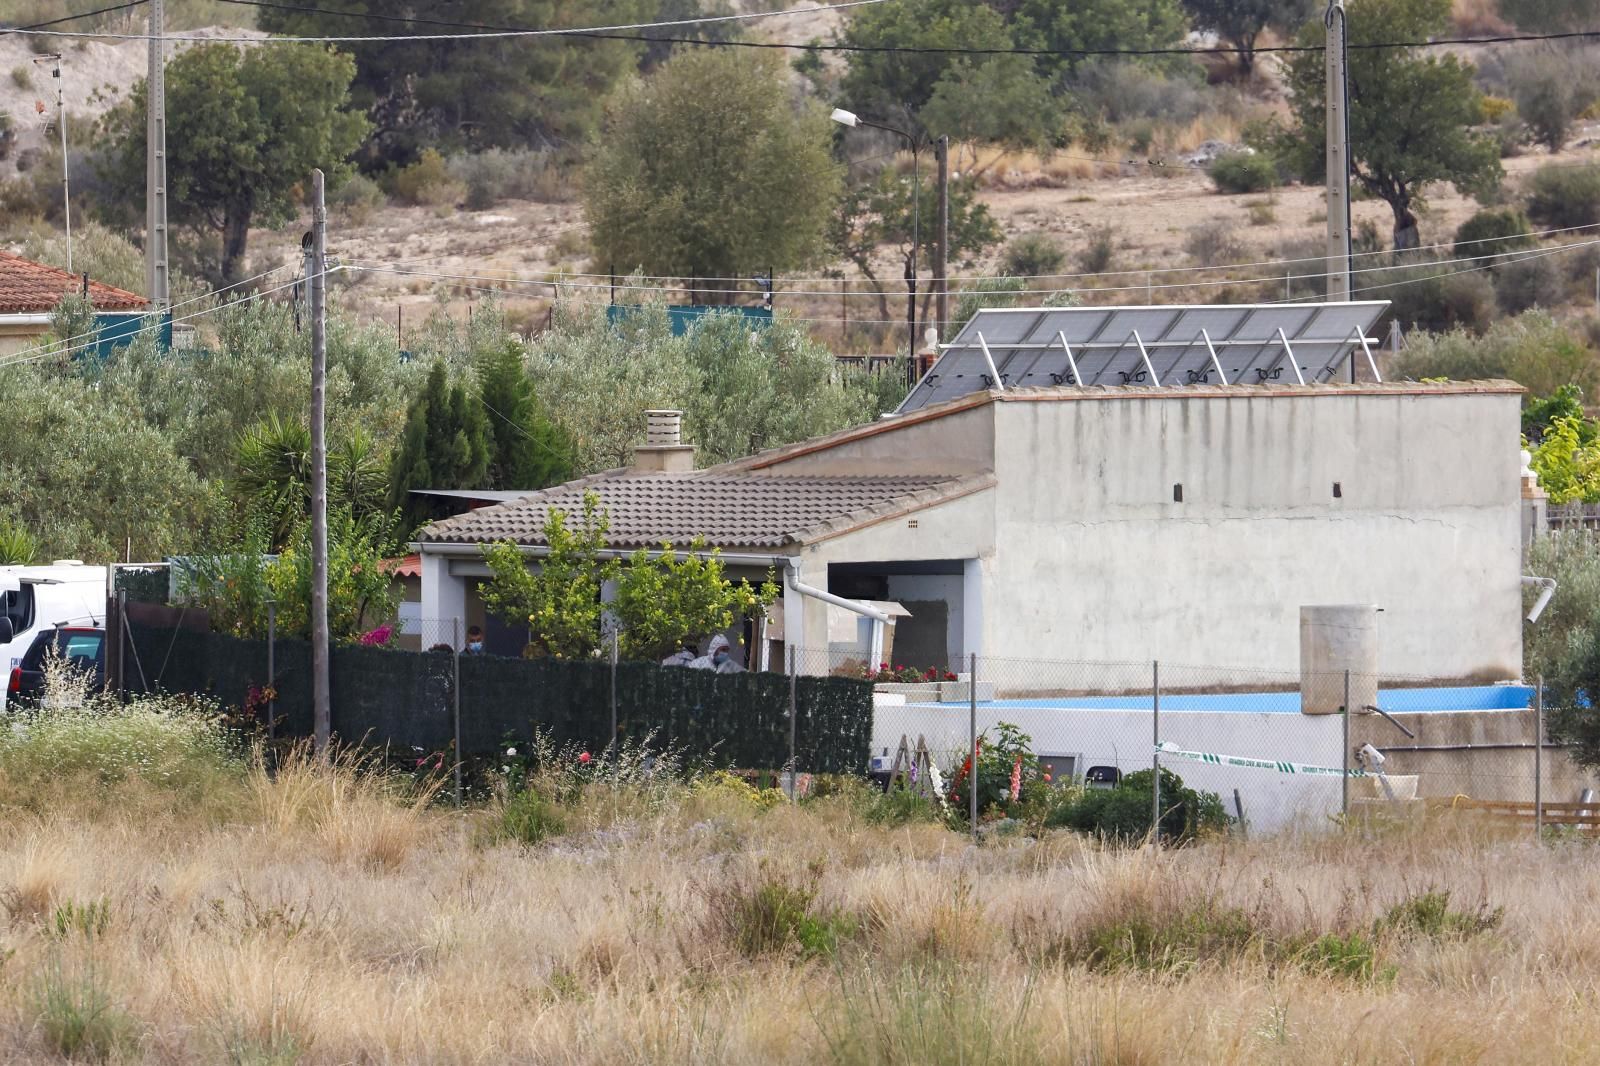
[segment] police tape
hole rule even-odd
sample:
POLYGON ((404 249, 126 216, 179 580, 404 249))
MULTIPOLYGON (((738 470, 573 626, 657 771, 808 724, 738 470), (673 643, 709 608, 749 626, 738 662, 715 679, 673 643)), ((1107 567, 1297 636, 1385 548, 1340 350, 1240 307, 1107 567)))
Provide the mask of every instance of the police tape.
POLYGON ((1343 769, 1284 761, 1252 758, 1208 752, 1184 750, 1169 742, 1164 742, 1155 748, 1156 753, 1200 762, 1209 765, 1271 770, 1286 774, 1311 776, 1354 777, 1367 777, 1367 771, 1359 768, 1343 769))

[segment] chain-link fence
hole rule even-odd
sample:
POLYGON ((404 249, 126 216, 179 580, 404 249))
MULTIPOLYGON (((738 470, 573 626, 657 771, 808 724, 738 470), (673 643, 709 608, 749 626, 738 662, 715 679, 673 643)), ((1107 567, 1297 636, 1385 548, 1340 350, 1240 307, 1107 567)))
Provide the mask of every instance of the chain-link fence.
MULTIPOLYGON (((1024 795, 1040 799, 1029 810, 1112 805, 1126 823, 1137 792, 1143 827, 1177 835, 1201 829, 1247 834, 1314 828, 1345 817, 1444 806, 1479 812, 1487 820, 1535 826, 1540 821, 1588 828, 1600 822, 1600 804, 1590 811, 1597 780, 1561 747, 1542 742, 1540 701, 1533 685, 1436 685, 1421 678, 1336 671, 1303 672, 1145 662, 1084 662, 973 656, 936 671, 871 663, 870 651, 850 644, 821 649, 772 646, 748 653, 757 670, 743 669, 744 649, 735 644, 728 661, 684 655, 672 665, 620 661, 611 644, 584 661, 508 658, 483 652, 483 632, 459 619, 414 621, 386 647, 336 647, 331 671, 333 730, 342 740, 472 756, 539 732, 598 751, 630 741, 674 746, 693 762, 771 772, 790 795, 804 796, 819 774, 867 775, 881 787, 911 788, 978 825, 1014 810, 1024 795)), ((309 646, 298 640, 245 641, 133 620, 128 655, 150 687, 210 693, 227 704, 253 706, 274 737, 311 733, 309 646)))

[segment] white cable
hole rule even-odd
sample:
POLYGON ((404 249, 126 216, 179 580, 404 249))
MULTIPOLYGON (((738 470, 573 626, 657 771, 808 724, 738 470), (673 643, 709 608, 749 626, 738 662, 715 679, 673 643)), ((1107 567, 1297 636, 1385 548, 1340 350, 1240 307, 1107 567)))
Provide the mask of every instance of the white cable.
MULTIPOLYGON (((812 14, 875 5, 889 0, 846 0, 836 4, 814 7, 792 8, 768 12, 752 12, 655 22, 549 29, 481 31, 460 33, 351 36, 274 36, 234 37, 169 34, 159 38, 167 42, 260 44, 267 43, 375 43, 388 42, 528 38, 570 36, 744 21, 800 14, 812 14)), ((75 31, 12 29, 5 32, 15 34, 73 38, 90 38, 110 40, 149 41, 157 38, 150 34, 122 34, 75 31)))
MULTIPOLYGON (((204 317, 222 310, 257 301, 269 295, 300 284, 303 279, 298 278, 273 288, 264 290, 243 298, 200 310, 192 314, 167 320, 162 315, 153 323, 119 336, 116 341, 131 340, 137 337, 162 330, 168 326, 204 317)), ((66 356, 98 346, 100 342, 96 340, 60 349, 50 344, 41 345, 0 358, 0 369, 50 358, 66 356)), ((330 275, 341 271, 343 267, 336 267, 325 272, 330 275)))
MULTIPOLYGON (((1176 266, 1061 274, 1009 275, 960 275, 947 278, 950 285, 1003 280, 1073 280, 1087 278, 1131 276, 1264 268, 1323 262, 1330 257, 1318 256, 1229 264, 1176 266)), ((1600 223, 1482 238, 1469 242, 1474 245, 1530 238, 1536 239, 1596 229, 1600 229, 1600 223)), ((679 276, 562 271, 560 277, 607 279, 612 278, 635 278, 647 281, 675 281, 679 276)), ((440 259, 458 257, 460 253, 442 253, 438 255, 422 256, 395 260, 385 265, 396 265, 431 262, 440 259)), ((841 279, 814 275, 783 278, 788 282, 835 282, 841 279)), ((1455 247, 1456 241, 1416 246, 1404 252, 1421 252, 1455 247)), ((1394 254, 1394 250, 1379 249, 1365 252, 1353 252, 1351 257, 1359 259, 1394 254)), ((517 239, 475 251, 490 252, 526 244, 525 239, 517 239)), ((749 282, 750 277, 701 277, 706 282, 749 282)), ((1327 275, 1295 275, 1295 279, 1327 275)), ((572 226, 560 232, 567 232, 578 227, 572 226)), ((829 295, 840 295, 836 290, 829 295)))
MULTIPOLYGON (((403 276, 504 285, 547 286, 553 289, 610 290, 637 292, 705 292, 714 290, 680 285, 654 285, 624 281, 571 282, 560 279, 503 277, 414 270, 368 261, 357 261, 344 264, 350 269, 403 276)), ((1450 259, 1379 265, 1358 268, 1350 273, 1357 275, 1373 274, 1458 264, 1505 264, 1600 244, 1598 238, 1545 249, 1526 249, 1450 259)), ((1268 276, 1117 286, 1082 286, 1062 288, 1061 292, 1133 292, 1204 287, 1228 287, 1282 282, 1282 276, 1268 276)), ((864 299, 877 299, 878 292, 863 290, 843 293, 833 290, 776 289, 772 296, 799 296, 864 299)), ((1297 274, 1290 279, 1296 282, 1320 280, 1345 271, 1297 274)), ((1233 269, 1286 265, 1295 261, 1235 265, 1233 269)), ((1076 277, 1117 276, 1124 272, 1108 272, 1104 275, 1072 275, 1076 277)), ((1327 257, 1301 261, 1325 262, 1327 257)), ((948 295, 960 295, 960 290, 950 289, 948 295)), ((929 290, 919 290, 919 295, 933 292, 929 290)))

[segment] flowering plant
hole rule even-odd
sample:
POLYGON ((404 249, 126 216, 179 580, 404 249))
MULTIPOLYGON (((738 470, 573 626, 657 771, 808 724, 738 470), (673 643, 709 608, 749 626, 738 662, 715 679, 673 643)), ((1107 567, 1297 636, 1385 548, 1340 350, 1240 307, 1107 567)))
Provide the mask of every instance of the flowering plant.
POLYGON ((863 675, 866 679, 875 683, 905 683, 910 684, 938 682, 942 680, 952 682, 958 680, 957 675, 949 671, 941 672, 931 667, 924 670, 898 665, 891 667, 889 663, 883 662, 875 669, 869 667, 864 669, 863 675))

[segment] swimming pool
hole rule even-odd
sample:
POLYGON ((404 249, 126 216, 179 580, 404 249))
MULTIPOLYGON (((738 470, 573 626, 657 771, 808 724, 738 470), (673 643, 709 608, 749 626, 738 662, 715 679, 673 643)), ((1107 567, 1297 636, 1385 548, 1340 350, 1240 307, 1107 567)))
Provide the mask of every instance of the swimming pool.
MULTIPOLYGON (((1528 709, 1533 698, 1533 687, 1518 685, 1471 686, 1389 689, 1379 690, 1378 706, 1391 713, 1457 712, 1528 709)), ((1301 695, 1298 691, 1282 692, 1213 694, 1174 694, 1161 696, 1160 705, 1162 712, 1301 713, 1301 695)), ((1053 709, 1127 711, 1152 710, 1150 694, 1127 696, 1049 697, 978 701, 980 709, 1053 709)), ((907 706, 957 708, 966 704, 911 703, 907 706)))

